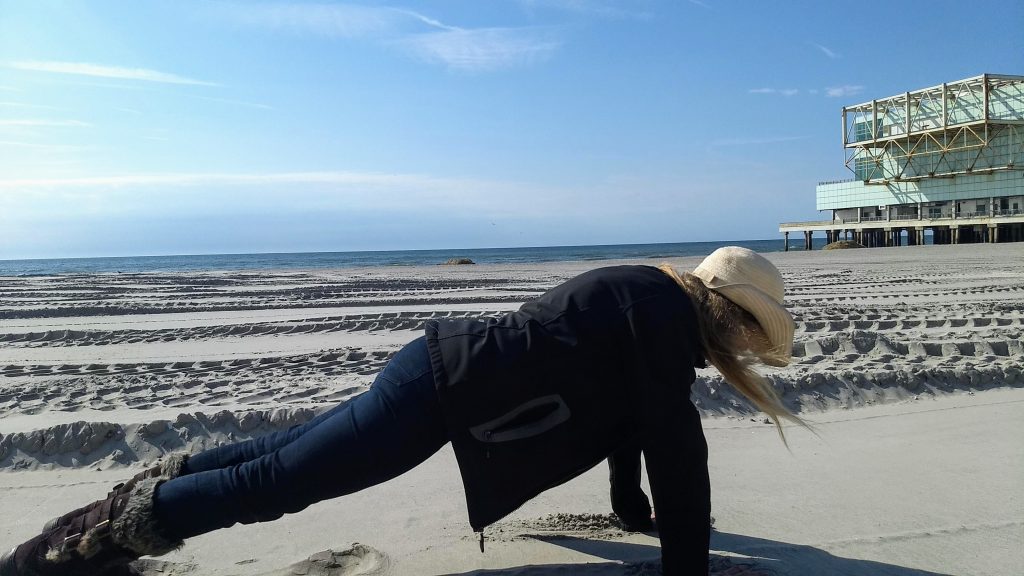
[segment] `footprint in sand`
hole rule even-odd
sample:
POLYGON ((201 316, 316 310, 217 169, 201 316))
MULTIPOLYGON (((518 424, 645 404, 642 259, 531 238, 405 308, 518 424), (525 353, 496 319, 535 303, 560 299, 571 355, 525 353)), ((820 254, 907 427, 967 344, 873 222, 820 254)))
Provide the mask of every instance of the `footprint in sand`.
POLYGON ((259 576, 290 576, 296 574, 301 574, 311 576, 355 576, 359 575, 374 576, 383 576, 392 573, 390 560, 387 555, 371 547, 359 544, 354 544, 349 549, 341 551, 328 550, 314 554, 307 559, 292 565, 282 570, 276 570, 264 573, 259 576))

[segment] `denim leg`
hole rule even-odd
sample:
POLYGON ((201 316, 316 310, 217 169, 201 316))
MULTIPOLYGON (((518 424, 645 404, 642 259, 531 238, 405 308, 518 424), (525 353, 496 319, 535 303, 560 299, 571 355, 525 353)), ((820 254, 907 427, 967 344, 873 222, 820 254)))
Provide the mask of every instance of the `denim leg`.
POLYGON ((411 469, 439 450, 449 440, 435 389, 425 339, 421 337, 403 348, 383 370, 369 390, 274 451, 229 467, 195 473, 168 481, 159 487, 154 498, 157 516, 168 537, 186 538, 237 523, 250 523, 276 519, 286 513, 297 512, 318 501, 352 493, 395 477, 411 469))
POLYGON ((293 441, 304 433, 328 419, 346 407, 347 401, 322 413, 306 423, 292 426, 287 429, 242 442, 221 445, 190 456, 186 461, 182 473, 187 474, 223 468, 246 462, 271 453, 293 441))

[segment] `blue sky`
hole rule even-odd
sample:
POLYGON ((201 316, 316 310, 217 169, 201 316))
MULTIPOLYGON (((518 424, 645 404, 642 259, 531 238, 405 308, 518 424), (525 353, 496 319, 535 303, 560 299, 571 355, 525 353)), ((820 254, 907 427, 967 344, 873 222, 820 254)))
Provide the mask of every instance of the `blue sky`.
POLYGON ((870 9, 826 1, 630 0, 528 0, 389 2, 242 2, 0 0, 0 259, 120 255, 404 249, 658 242, 775 238, 781 221, 816 219, 813 188, 818 181, 848 178, 840 138, 840 107, 985 73, 1024 74, 1024 2, 903 1, 870 9))

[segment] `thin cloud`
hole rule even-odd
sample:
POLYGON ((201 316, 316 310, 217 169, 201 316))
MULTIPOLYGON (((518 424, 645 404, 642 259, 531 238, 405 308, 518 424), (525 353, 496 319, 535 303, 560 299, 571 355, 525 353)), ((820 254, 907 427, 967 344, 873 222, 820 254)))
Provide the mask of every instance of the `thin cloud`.
POLYGON ((346 4, 246 4, 222 4, 218 11, 224 16, 241 24, 260 28, 298 33, 311 33, 324 36, 351 38, 372 35, 392 30, 396 25, 400 12, 394 9, 346 4))
POLYGON ((610 2, 594 0, 521 0, 522 5, 530 9, 540 7, 553 9, 585 15, 611 19, 647 19, 653 15, 648 11, 642 10, 631 10, 623 6, 624 2, 610 2))
POLYGON ((89 127, 93 125, 85 122, 74 120, 58 120, 36 119, 0 119, 0 126, 29 127, 89 127))
POLYGON ((187 95, 190 97, 197 99, 245 107, 266 110, 273 110, 274 108, 270 105, 254 102, 239 100, 193 95, 187 95))
POLYGON ((233 213, 240 206, 272 210, 327 211, 336 210, 394 210, 406 212, 429 209, 471 215, 532 214, 542 202, 546 211, 568 209, 574 204, 573 191, 524 183, 404 174, 323 171, 317 172, 249 173, 160 173, 62 178, 20 178, 0 180, 0 219, 5 214, 35 212, 42 218, 51 219, 54 205, 70 215, 93 213, 112 217, 118 214, 160 214, 233 213), (159 190, 160 194, 139 194, 144 187, 159 190), (209 194, 216 187, 218 194, 209 194))
POLYGON ((484 71, 530 64, 547 58, 561 46, 559 42, 519 28, 491 28, 471 30, 455 30, 414 35, 399 43, 421 60, 446 66, 450 69, 466 71, 484 71))
POLYGON ((724 139, 713 140, 710 144, 713 147, 744 146, 773 144, 807 139, 807 136, 787 136, 785 137, 751 137, 724 139))
POLYGON ((55 150, 64 149, 80 149, 84 147, 79 146, 59 144, 45 144, 28 142, 0 140, 0 147, 8 147, 32 149, 51 149, 55 150))
POLYGON ((33 109, 50 110, 64 110, 64 109, 52 106, 9 101, 0 101, 0 107, 33 109))
POLYGON ((799 94, 800 90, 793 88, 780 89, 765 87, 761 88, 749 89, 747 93, 756 94, 777 94, 789 97, 799 94))
POLYGON ((438 20, 426 16, 414 11, 409 10, 395 9, 396 13, 408 15, 415 20, 417 20, 431 27, 443 30, 454 31, 460 30, 460 28, 444 24, 438 20))
POLYGON ((711 6, 705 2, 701 0, 689 0, 690 3, 701 7, 707 9, 711 9, 711 6))
POLYGON ((258 184, 379 184, 394 185, 450 183, 457 180, 435 178, 415 175, 370 173, 338 171, 317 171, 311 172, 255 173, 154 173, 111 176, 95 176, 71 178, 37 178, 0 180, 0 189, 60 187, 90 187, 94 186, 111 187, 164 185, 203 185, 216 184, 235 185, 258 184))
POLYGON ((9 63, 7 67, 22 70, 117 79, 161 83, 190 85, 217 86, 218 84, 185 77, 174 74, 143 68, 131 68, 82 62, 46 61, 19 61, 9 63))
POLYGON ((837 59, 841 57, 838 53, 827 47, 817 43, 811 42, 810 44, 815 47, 829 58, 832 59, 837 59))
POLYGON ((297 3, 293 4, 227 4, 220 7, 220 14, 243 25, 271 30, 338 38, 385 37, 401 34, 409 29, 410 25, 422 24, 432 29, 447 30, 460 30, 452 26, 413 10, 389 7, 379 7, 345 4, 319 4, 297 3))
POLYGON ((528 27, 465 28, 449 24, 414 10, 389 7, 362 6, 349 4, 270 4, 254 6, 247 4, 226 4, 217 8, 220 14, 242 25, 270 30, 354 40, 361 39, 378 41, 387 46, 394 46, 417 60, 461 71, 483 71, 512 67, 544 60, 562 44, 552 37, 551 30, 528 27))
POLYGON ((60 82, 64 85, 69 86, 74 86, 91 87, 121 91, 128 91, 158 93, 164 88, 158 85, 142 83, 119 83, 111 82, 74 79, 69 78, 60 82))
POLYGON ((860 85, 844 85, 842 86, 825 88, 825 95, 832 98, 839 97, 847 97, 859 94, 864 91, 864 87, 860 85))

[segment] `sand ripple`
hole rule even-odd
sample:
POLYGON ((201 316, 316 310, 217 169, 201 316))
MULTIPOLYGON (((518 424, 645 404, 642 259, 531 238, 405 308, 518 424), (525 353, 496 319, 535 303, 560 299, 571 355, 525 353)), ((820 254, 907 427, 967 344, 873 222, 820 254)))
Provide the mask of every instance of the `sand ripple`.
MULTIPOLYGON (((460 269, 373 269, 334 271, 160 273, 0 277, 0 428, 0 467, 99 466, 150 461, 171 450, 194 450, 275 430, 284 421, 295 422, 361 394, 399 346, 422 333, 423 323, 434 318, 494 317, 583 269, 582 265, 552 264, 543 266, 460 269)), ((804 413, 1024 385, 1024 254, 1018 246, 965 246, 773 255, 788 282, 786 304, 797 321, 793 364, 768 376, 783 399, 793 410, 804 413)), ((763 419, 711 369, 699 372, 693 399, 703 415, 763 419)))

